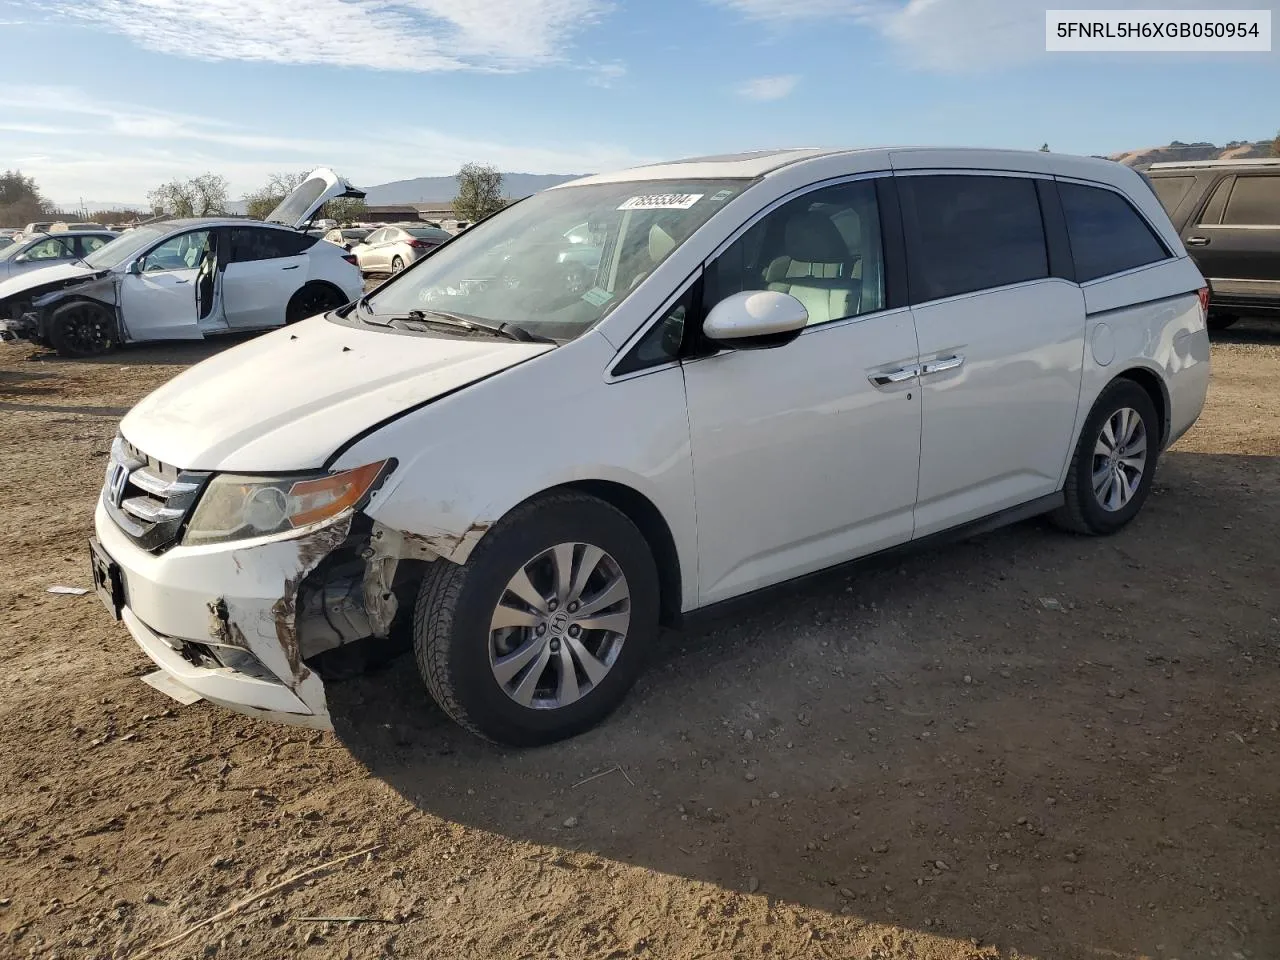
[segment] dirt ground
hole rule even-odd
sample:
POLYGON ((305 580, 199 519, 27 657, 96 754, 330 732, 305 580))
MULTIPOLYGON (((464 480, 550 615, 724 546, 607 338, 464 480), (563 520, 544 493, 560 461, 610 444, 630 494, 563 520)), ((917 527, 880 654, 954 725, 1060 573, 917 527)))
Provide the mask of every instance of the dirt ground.
POLYGON ((147 391, 219 346, 132 349, 97 363, 66 362, 30 347, 0 346, 0 943, 0 957, 461 958, 783 957, 966 960, 973 958, 1280 958, 1280 594, 1280 328, 1255 325, 1217 340, 1210 400, 1199 425, 1160 462, 1154 493, 1140 519, 1114 539, 1074 539, 1035 521, 944 549, 819 580, 700 629, 669 633, 625 707, 600 729, 570 743, 518 753, 468 738, 434 710, 408 659, 330 690, 339 732, 332 735, 271 726, 200 703, 183 708, 138 681, 151 665, 94 597, 47 594, 53 584, 89 586, 85 543, 115 421, 147 391), (295 874, 369 847, 374 850, 259 897, 295 874), (251 905, 152 952, 193 925, 257 895, 251 905))

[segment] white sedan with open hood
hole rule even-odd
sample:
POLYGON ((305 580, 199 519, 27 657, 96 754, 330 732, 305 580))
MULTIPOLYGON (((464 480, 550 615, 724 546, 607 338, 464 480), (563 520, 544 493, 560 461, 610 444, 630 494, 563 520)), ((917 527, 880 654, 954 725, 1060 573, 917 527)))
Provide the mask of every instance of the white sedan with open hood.
POLYGON ((1197 420, 1210 378, 1205 284, 1155 195, 1137 172, 1115 163, 1055 154, 973 150, 871 149, 773 152, 660 164, 560 185, 512 205, 438 248, 353 304, 238 346, 189 369, 140 403, 122 420, 96 513, 93 572, 101 599, 175 685, 238 710, 320 726, 331 724, 324 680, 334 663, 398 638, 411 645, 428 691, 454 720, 485 737, 522 745, 581 732, 616 707, 656 644, 661 623, 849 560, 1044 513, 1075 533, 1115 534, 1143 508, 1162 452, 1197 420), (572 236, 589 254, 570 260, 572 236))
POLYGON ((176 219, 142 225, 84 256, 0 282, 0 340, 27 339, 56 349, 62 356, 81 357, 100 354, 119 344, 146 341, 199 339, 212 334, 270 329, 336 308, 361 295, 361 278, 354 257, 334 244, 322 243, 302 230, 328 200, 365 194, 323 167, 315 171, 269 215, 266 222, 225 218, 176 219))

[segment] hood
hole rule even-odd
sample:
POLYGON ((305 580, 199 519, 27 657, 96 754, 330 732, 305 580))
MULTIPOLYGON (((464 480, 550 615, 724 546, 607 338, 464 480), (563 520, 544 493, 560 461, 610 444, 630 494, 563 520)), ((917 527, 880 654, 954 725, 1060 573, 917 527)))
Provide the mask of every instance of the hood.
POLYGON ((0 302, 16 295, 21 295, 25 298, 30 298, 42 293, 73 285, 103 276, 110 271, 96 270, 81 263, 63 263, 31 270, 12 278, 0 281, 0 302))
POLYGON ((347 197, 360 199, 365 197, 365 192, 355 187, 328 168, 317 168, 264 219, 268 222, 273 222, 296 228, 300 228, 309 221, 322 206, 330 200, 347 197))
POLYGON ((122 433, 133 445, 162 462, 185 469, 249 472, 295 471, 322 467, 334 450, 356 434, 410 408, 554 348, 547 344, 529 344, 491 338, 458 340, 354 328, 316 317, 241 344, 190 368, 142 400, 121 422, 122 433))

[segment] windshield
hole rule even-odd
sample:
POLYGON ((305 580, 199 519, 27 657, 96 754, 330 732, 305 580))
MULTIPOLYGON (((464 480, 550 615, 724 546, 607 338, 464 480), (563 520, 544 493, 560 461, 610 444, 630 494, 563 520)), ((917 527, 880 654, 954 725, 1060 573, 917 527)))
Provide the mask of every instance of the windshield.
POLYGON ((95 269, 113 269, 134 259, 153 243, 168 233, 173 228, 164 224, 138 227, 112 240, 83 258, 83 262, 95 269))
POLYGON ((4 261, 10 259, 26 248, 30 245, 30 239, 28 238, 20 242, 15 242, 11 240, 6 246, 2 240, 10 238, 0 238, 0 254, 0 261, 4 261))
POLYGON ((559 340, 574 339, 601 320, 663 260, 749 182, 742 180, 699 180, 695 181, 638 181, 557 188, 532 196, 451 241, 410 270, 388 282, 364 301, 371 315, 404 316, 414 311, 443 312, 491 325, 511 323, 541 336, 559 340), (582 242, 572 242, 567 235, 580 233, 586 227, 582 242))

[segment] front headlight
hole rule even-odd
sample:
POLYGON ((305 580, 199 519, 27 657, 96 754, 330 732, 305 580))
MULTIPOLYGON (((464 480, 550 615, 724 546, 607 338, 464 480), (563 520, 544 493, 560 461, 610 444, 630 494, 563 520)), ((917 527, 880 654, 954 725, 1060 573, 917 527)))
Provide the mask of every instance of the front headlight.
POLYGON ((284 477, 267 477, 226 474, 217 476, 208 484, 189 523, 183 542, 187 545, 215 543, 270 535, 321 523, 360 505, 393 466, 393 460, 385 460, 342 472, 318 476, 313 474, 284 477))

